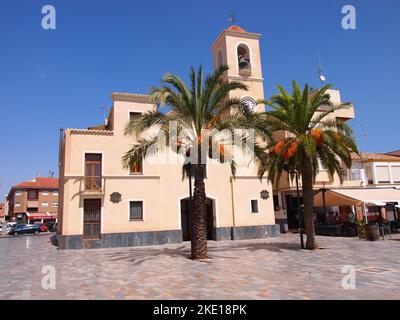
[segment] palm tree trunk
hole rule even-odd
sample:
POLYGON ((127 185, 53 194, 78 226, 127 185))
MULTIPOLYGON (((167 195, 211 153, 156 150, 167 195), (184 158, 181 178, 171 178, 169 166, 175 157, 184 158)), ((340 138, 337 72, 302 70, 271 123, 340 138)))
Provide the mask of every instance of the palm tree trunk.
POLYGON ((193 234, 191 251, 191 255, 192 259, 196 260, 207 259, 207 223, 206 202, 206 198, 204 178, 205 174, 205 164, 198 164, 193 166, 194 184, 194 205, 193 228, 193 234))
POLYGON ((314 215, 313 211, 314 207, 313 177, 313 173, 312 168, 311 161, 307 159, 303 162, 301 177, 302 175, 302 184, 304 207, 304 216, 305 230, 307 237, 306 245, 306 249, 313 250, 318 249, 318 244, 315 238, 314 215))

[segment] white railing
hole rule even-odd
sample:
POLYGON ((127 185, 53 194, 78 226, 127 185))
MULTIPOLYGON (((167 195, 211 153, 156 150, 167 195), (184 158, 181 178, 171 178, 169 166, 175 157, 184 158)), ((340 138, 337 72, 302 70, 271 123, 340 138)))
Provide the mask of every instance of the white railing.
POLYGON ((87 177, 82 177, 80 180, 80 194, 83 195, 103 195, 104 193, 106 181, 107 180, 103 177, 99 178, 99 183, 94 185, 95 186, 88 185, 86 182, 87 177))

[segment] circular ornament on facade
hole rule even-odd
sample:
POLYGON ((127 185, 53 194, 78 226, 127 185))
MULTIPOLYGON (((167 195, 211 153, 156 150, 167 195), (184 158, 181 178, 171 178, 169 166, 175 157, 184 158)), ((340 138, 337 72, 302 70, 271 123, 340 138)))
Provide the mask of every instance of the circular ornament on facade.
POLYGON ((250 110, 250 111, 255 112, 256 110, 257 105, 255 100, 253 98, 249 97, 245 97, 241 99, 241 102, 247 106, 250 110))
POLYGON ((110 201, 115 204, 119 203, 120 201, 121 203, 122 195, 120 193, 116 192, 115 192, 111 194, 110 195, 110 201))

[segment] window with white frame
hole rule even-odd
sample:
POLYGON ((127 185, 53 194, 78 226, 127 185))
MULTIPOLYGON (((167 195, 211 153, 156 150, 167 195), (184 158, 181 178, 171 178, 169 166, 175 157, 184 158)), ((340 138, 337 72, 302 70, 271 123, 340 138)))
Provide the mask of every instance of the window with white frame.
POLYGON ((386 164, 386 166, 376 166, 376 174, 378 183, 390 183, 390 179, 389 168, 386 164))
POLYGON ((15 202, 15 208, 17 208, 21 207, 21 203, 17 202, 16 204, 15 202))
POLYGON ((259 200, 253 200, 255 199, 251 200, 251 213, 257 213, 259 212, 258 201, 259 200))
POLYGON ((47 202, 42 202, 42 207, 48 207, 49 205, 49 203, 47 202))
POLYGON ((143 219, 143 201, 130 201, 130 221, 142 221, 143 219))
POLYGON ((400 183, 400 166, 393 166, 391 167, 392 177, 393 183, 400 183))
POLYGON ((21 191, 16 191, 15 194, 15 196, 21 196, 22 195, 21 191))
POLYGON ((58 196, 59 195, 58 191, 53 191, 52 194, 54 196, 58 196))
POLYGON ((54 208, 58 208, 58 203, 52 203, 52 207, 54 208))
POLYGON ((48 196, 49 194, 49 192, 47 191, 43 191, 40 193, 44 196, 48 196))

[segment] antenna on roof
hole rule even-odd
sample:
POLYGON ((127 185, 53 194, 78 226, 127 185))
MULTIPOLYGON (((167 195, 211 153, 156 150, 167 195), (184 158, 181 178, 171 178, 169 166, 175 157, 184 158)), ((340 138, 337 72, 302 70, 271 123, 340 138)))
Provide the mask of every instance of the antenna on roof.
POLYGON ((321 80, 321 82, 323 86, 326 81, 326 78, 323 72, 321 59, 320 54, 321 53, 318 53, 318 57, 319 67, 318 71, 320 82, 321 80))
POLYGON ((228 19, 231 23, 232 24, 237 21, 235 17, 235 15, 236 14, 232 13, 229 15, 229 19, 228 19))

